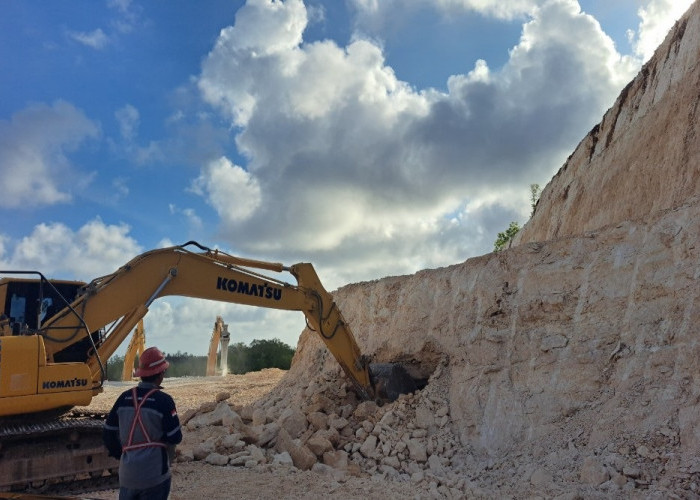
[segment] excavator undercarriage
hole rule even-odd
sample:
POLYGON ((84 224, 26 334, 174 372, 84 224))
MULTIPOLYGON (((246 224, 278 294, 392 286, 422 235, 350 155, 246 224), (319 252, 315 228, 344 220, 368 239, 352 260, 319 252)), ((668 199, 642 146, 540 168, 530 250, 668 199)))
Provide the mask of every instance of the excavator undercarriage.
POLYGON ((5 418, 0 423, 0 491, 42 491, 55 484, 91 481, 95 479, 117 474, 119 462, 113 458, 107 456, 102 443, 101 433, 105 415, 97 413, 72 410, 56 418, 56 412, 34 416, 31 420, 5 418))

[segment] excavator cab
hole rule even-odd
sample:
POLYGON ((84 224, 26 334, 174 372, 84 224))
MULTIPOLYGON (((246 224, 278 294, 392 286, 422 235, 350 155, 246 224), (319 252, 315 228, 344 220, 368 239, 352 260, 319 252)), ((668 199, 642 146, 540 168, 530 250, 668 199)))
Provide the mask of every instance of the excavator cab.
MULTIPOLYGON (((40 331, 44 320, 52 317, 76 299, 83 291, 86 283, 79 281, 57 280, 47 280, 42 275, 39 279, 12 278, 0 278, 0 303, 3 307, 0 317, 0 336, 16 336, 33 335, 40 331)), ((91 333, 91 338, 85 338, 76 342, 65 342, 65 349, 57 351, 53 356, 53 362, 86 362, 95 342, 99 343, 101 336, 99 330, 91 333)), ((76 316, 76 324, 80 321, 76 316)))
POLYGON ((2 278, 0 282, 0 303, 2 307, 2 315, 6 325, 10 328, 10 335, 24 335, 36 332, 40 327, 43 320, 51 317, 76 298, 80 289, 84 287, 85 283, 78 281, 52 281, 53 286, 48 286, 46 281, 42 279, 24 279, 2 278))

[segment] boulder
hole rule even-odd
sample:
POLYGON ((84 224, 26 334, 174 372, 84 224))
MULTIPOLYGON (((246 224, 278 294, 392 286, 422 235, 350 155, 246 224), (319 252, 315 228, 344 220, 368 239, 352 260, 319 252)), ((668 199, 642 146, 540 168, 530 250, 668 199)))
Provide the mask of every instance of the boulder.
POLYGON ((307 417, 302 411, 289 408, 285 409, 277 420, 277 424, 287 432, 293 440, 299 437, 307 430, 307 417))

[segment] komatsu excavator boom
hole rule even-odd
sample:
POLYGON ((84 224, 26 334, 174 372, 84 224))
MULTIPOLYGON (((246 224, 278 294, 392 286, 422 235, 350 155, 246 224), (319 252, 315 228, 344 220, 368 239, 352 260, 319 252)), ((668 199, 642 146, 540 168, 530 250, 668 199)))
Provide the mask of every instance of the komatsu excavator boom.
MULTIPOLYGON (((324 289, 311 263, 301 263, 290 266, 236 257, 191 241, 183 245, 153 250, 139 255, 113 273, 93 280, 89 283, 48 280, 37 272, 0 271, 0 303, 4 308, 0 320, 0 447, 0 487, 8 484, 66 475, 66 470, 98 470, 105 465, 94 457, 98 446, 77 459, 44 456, 42 464, 34 463, 38 458, 21 450, 15 459, 8 459, 7 441, 29 438, 3 423, 13 416, 22 421, 39 416, 52 415, 72 407, 89 405, 93 396, 101 392, 106 377, 105 363, 146 314, 153 301, 163 296, 183 296, 285 310, 296 310, 304 313, 308 327, 317 333, 352 382, 362 399, 381 398, 376 389, 388 387, 386 381, 377 379, 388 376, 403 378, 401 393, 415 390, 410 376, 378 368, 378 376, 371 374, 368 358, 362 354, 348 325, 330 294, 324 289), (262 273, 289 273, 296 281, 295 285, 262 273), (39 277, 32 279, 18 276, 31 274, 39 277)), ((75 430, 66 425, 63 434, 69 434, 74 449, 82 447, 82 442, 75 439, 75 430)))
POLYGON ((87 405, 100 390, 105 377, 104 364, 147 312, 153 301, 160 297, 175 295, 304 312, 309 327, 318 333, 364 399, 375 397, 367 358, 361 354, 353 335, 332 297, 324 288, 311 264, 301 263, 290 266, 240 258, 190 242, 184 245, 154 250, 140 255, 109 275, 95 279, 82 287, 54 315, 44 315, 47 297, 54 307, 62 294, 45 278, 36 281, 4 279, 0 281, 0 301, 5 303, 6 316, 0 323, 0 346, 2 350, 0 377, 0 416, 43 411, 69 406, 87 405), (264 275, 259 271, 288 272, 298 283, 292 284, 264 275), (193 245, 204 251, 194 252, 186 248, 193 245))

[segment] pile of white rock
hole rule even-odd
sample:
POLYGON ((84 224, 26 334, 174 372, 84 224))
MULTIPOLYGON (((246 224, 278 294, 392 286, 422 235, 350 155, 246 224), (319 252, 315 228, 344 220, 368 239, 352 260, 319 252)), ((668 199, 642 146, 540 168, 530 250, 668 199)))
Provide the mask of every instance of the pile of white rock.
POLYGON ((359 401, 338 373, 324 375, 304 388, 299 404, 290 404, 292 397, 257 403, 247 407, 237 407, 229 402, 230 394, 222 393, 212 402, 182 416, 184 439, 178 450, 178 461, 202 460, 212 465, 250 467, 288 467, 328 474, 339 482, 347 477, 368 475, 401 481, 410 481, 428 488, 441 496, 461 496, 475 488, 452 460, 459 448, 459 440, 452 434, 449 402, 446 391, 447 364, 445 360, 438 365, 425 388, 412 394, 402 395, 394 402, 380 406, 372 401, 359 401))

